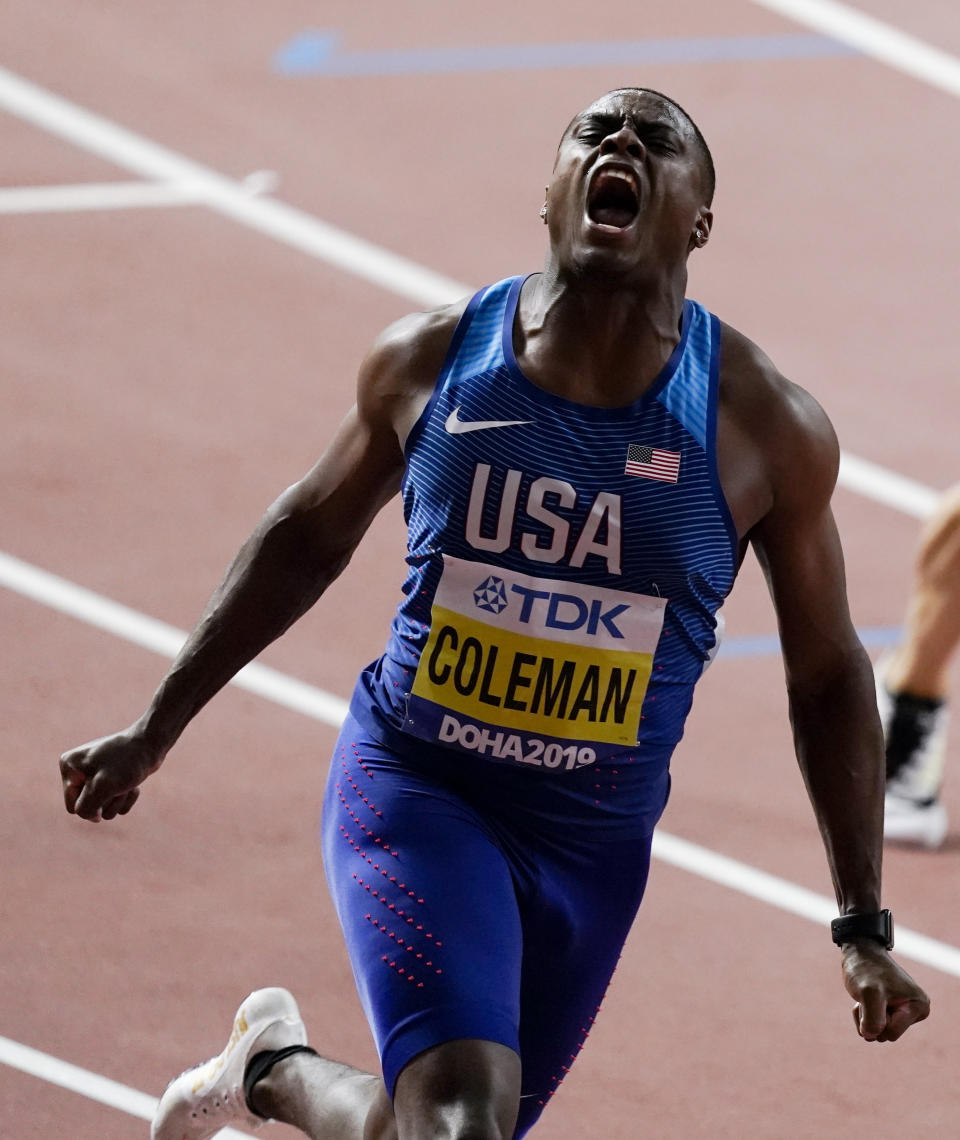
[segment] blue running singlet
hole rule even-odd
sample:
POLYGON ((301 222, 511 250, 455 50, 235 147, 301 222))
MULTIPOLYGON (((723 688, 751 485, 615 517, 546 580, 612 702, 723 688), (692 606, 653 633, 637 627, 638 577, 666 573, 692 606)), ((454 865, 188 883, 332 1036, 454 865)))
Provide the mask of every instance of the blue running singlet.
POLYGON ((693 302, 685 302, 680 342, 648 393, 629 407, 605 409, 570 403, 535 386, 520 372, 512 348, 513 323, 523 279, 514 277, 477 294, 461 320, 432 398, 407 440, 403 496, 409 535, 404 595, 383 660, 366 679, 366 689, 386 723, 410 736, 502 761, 554 771, 613 762, 631 752, 669 754, 681 736, 694 685, 716 645, 716 611, 731 588, 736 568, 736 535, 717 477, 714 449, 719 335, 718 321, 693 302))
POLYGON ((502 1042, 521 1053, 524 1087, 517 1137, 528 1131, 582 1044, 643 894, 652 830, 668 798, 670 755, 682 734, 694 686, 717 646, 717 611, 732 586, 737 566, 736 531, 718 481, 715 453, 720 323, 694 301, 684 303, 680 341, 644 397, 623 408, 585 407, 550 394, 525 378, 513 354, 513 329, 523 278, 517 276, 478 292, 463 313, 430 400, 407 440, 403 498, 409 533, 404 593, 384 655, 360 676, 331 769, 322 822, 327 874, 390 1093, 404 1065, 425 1048, 462 1036, 502 1042))

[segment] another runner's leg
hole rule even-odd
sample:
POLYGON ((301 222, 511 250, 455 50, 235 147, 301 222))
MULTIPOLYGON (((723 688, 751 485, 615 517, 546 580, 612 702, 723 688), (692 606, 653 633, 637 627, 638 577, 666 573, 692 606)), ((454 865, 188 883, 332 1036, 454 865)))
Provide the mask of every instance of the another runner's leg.
POLYGON ((960 641, 960 484, 944 496, 923 532, 916 567, 915 583, 906 618, 906 641, 891 655, 883 679, 892 692, 904 691, 921 698, 942 699, 947 694, 949 665, 960 641))
POLYGON ((884 832, 887 840, 916 843, 935 849, 945 840, 948 827, 947 814, 941 796, 947 742, 949 669, 960 639, 960 484, 942 498, 922 534, 913 587, 907 610, 904 643, 876 664, 878 699, 886 744, 887 788, 884 832))

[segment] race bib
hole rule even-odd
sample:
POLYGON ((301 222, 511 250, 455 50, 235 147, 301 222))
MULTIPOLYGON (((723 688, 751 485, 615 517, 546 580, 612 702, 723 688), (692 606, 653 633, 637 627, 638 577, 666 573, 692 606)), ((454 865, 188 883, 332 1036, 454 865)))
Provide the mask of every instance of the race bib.
POLYGON ((620 751, 636 742, 642 707, 663 622, 666 599, 526 575, 445 555, 443 573, 433 603, 429 638, 421 656, 408 706, 406 730, 437 743, 452 744, 500 759, 567 768, 593 763, 599 756, 620 751))

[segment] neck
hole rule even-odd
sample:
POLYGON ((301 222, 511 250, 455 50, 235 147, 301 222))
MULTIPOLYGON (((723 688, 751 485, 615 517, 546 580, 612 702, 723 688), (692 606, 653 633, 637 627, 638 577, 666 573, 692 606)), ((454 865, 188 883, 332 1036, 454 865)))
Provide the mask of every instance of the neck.
POLYGON ((640 397, 653 383, 679 340, 686 281, 685 269, 666 280, 619 280, 608 274, 565 274, 549 258, 543 273, 527 282, 521 297, 519 318, 514 331, 518 362, 532 380, 556 394, 578 402, 600 406, 625 406, 640 397))

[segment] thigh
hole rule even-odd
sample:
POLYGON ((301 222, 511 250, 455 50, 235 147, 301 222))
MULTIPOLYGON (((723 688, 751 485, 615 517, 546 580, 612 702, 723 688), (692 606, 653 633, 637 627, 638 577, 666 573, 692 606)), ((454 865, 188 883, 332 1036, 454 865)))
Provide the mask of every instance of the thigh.
POLYGON ((481 1039, 518 1051, 521 962, 521 927, 517 900, 507 860, 480 815, 438 779, 420 770, 408 758, 372 739, 352 717, 347 719, 333 758, 323 810, 322 841, 327 878, 344 934, 358 991, 380 1053, 385 1083, 391 1096, 399 1074, 414 1057, 442 1043, 460 1039, 481 1039))
POLYGON ((520 1044, 523 1073, 520 1113, 516 1136, 523 1136, 538 1119, 585 1044, 603 1000, 645 889, 650 857, 650 837, 605 846, 591 858, 580 852, 567 858, 554 855, 541 861, 539 891, 529 907, 522 906, 524 949, 521 994, 520 1044))

